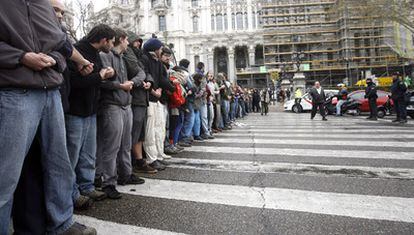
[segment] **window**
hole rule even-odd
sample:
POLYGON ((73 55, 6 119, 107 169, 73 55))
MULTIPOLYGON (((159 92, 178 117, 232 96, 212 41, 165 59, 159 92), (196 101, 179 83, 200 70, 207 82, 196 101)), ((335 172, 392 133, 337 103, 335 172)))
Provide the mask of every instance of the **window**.
POLYGON ((198 32, 199 25, 198 16, 194 16, 193 19, 193 32, 198 32))
POLYGON ((235 15, 236 14, 232 13, 232 29, 235 30, 236 29, 235 24, 235 15))
POLYGON ((194 62, 195 70, 197 70, 197 66, 200 61, 200 56, 199 55, 195 55, 194 58, 194 62))
POLYGON ((192 7, 198 7, 198 0, 191 0, 192 7))
POLYGON ((151 0, 151 8, 154 8, 157 2, 157 0, 151 0))
POLYGON ((256 16, 255 12, 252 12, 252 27, 255 28, 256 28, 256 16))
POLYGON ((159 31, 162 32, 166 31, 166 20, 164 15, 160 15, 159 18, 159 31))
POLYGON ((239 11, 236 15, 237 29, 238 30, 244 29, 243 28, 243 14, 240 12, 239 11))
POLYGON ((215 16, 213 15, 211 15, 211 31, 215 31, 215 16))
POLYGON ((245 19, 244 28, 247 29, 248 29, 248 16, 246 11, 244 14, 244 21, 245 19))
POLYGON ((224 16, 224 30, 227 31, 228 29, 228 21, 227 14, 224 14, 223 18, 224 16))
POLYGON ((219 15, 216 15, 216 30, 219 31, 223 31, 223 16, 221 14, 217 14, 219 15))

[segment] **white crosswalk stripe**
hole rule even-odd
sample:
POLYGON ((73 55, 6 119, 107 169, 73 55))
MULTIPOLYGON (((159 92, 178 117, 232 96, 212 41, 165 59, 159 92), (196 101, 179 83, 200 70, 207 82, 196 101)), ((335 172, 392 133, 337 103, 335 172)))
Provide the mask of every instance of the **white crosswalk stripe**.
MULTIPOLYGON (((378 123, 352 118, 332 118, 327 122, 309 120, 309 116, 286 113, 272 113, 266 117, 254 114, 241 121, 231 130, 216 134, 216 138, 205 143, 197 143, 169 161, 168 169, 155 175, 139 175, 145 178, 146 183, 142 185, 117 186, 118 190, 124 194, 124 198, 115 202, 112 209, 119 215, 119 210, 132 211, 130 217, 134 217, 135 212, 143 210, 145 215, 155 218, 120 218, 97 210, 86 215, 77 215, 76 220, 97 228, 100 234, 305 234, 347 233, 355 223, 357 233, 364 234, 378 233, 395 234, 403 234, 414 229, 414 197, 407 191, 414 190, 414 129, 410 126, 406 127, 390 124, 378 123), (268 220, 270 224, 286 223, 290 219, 294 221, 284 230, 283 224, 276 227, 260 224, 268 220), (329 220, 333 224, 309 227, 308 220, 322 224, 329 220), (258 218, 243 217, 244 214, 258 218), (371 184, 381 188, 370 188, 371 184), (282 219, 276 215, 283 213, 282 219), (343 224, 352 224, 344 227, 343 224)), ((111 206, 109 202, 103 206, 111 206)))

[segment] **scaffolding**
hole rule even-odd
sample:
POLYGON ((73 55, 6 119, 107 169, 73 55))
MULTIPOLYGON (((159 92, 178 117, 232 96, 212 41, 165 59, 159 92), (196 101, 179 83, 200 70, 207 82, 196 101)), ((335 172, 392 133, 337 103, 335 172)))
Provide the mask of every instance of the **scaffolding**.
POLYGON ((271 69, 282 69, 288 73, 294 73, 297 69, 294 64, 298 64, 294 56, 299 53, 303 55, 300 62, 309 81, 318 80, 333 84, 343 82, 344 78, 349 78, 349 83, 353 84, 359 79, 374 74, 379 77, 396 70, 402 70, 406 61, 391 45, 395 35, 391 29, 395 23, 383 21, 379 12, 368 14, 361 10, 367 2, 358 0, 268 0, 262 4, 262 26, 264 30, 264 49, 265 65, 271 69))

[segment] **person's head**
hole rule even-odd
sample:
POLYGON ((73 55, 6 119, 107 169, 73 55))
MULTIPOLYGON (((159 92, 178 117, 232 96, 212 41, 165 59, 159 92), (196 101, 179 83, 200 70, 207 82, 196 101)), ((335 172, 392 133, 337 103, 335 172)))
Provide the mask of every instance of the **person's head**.
POLYGON ((130 47, 138 49, 141 49, 142 43, 142 39, 135 33, 131 31, 128 31, 127 33, 129 44, 130 47))
POLYGON ((170 63, 172 52, 169 48, 165 47, 163 47, 162 50, 161 54, 161 58, 160 59, 162 63, 169 66, 170 64, 170 63))
POLYGON ((393 81, 395 81, 399 79, 401 75, 400 74, 399 72, 397 72, 393 73, 393 74, 392 78, 393 76, 393 81))
POLYGON ((203 78, 203 76, 201 74, 197 73, 193 75, 193 78, 196 84, 199 85, 201 82, 203 78))
POLYGON ((159 39, 155 38, 152 38, 145 42, 144 46, 144 50, 148 52, 154 52, 157 57, 157 58, 161 58, 162 48, 163 48, 163 44, 159 39))
POLYGON ((321 87, 320 84, 319 80, 318 82, 317 80, 314 84, 315 88, 318 89, 321 87))
POLYGON ((186 59, 183 59, 179 61, 179 66, 183 68, 188 69, 190 64, 190 61, 186 59))
POLYGON ((57 19, 61 22, 63 21, 63 17, 65 12, 65 6, 62 0, 50 0, 51 4, 54 9, 57 19))
POLYGON ((212 72, 210 71, 209 71, 206 76, 208 80, 209 81, 213 81, 214 80, 214 76, 212 72))
POLYGON ((121 29, 118 28, 114 29, 114 30, 116 34, 115 36, 114 47, 120 49, 118 50, 122 53, 126 51, 129 44, 128 39, 127 33, 121 29))
POLYGON ((373 82, 372 78, 367 78, 366 81, 367 85, 369 85, 373 83, 373 82))
POLYGON ((203 62, 198 62, 197 65, 197 69, 201 71, 204 71, 205 66, 203 62))
POLYGON ((107 53, 112 49, 115 38, 116 33, 112 28, 107 25, 103 24, 101 24, 92 28, 90 32, 86 35, 85 40, 98 50, 107 53))

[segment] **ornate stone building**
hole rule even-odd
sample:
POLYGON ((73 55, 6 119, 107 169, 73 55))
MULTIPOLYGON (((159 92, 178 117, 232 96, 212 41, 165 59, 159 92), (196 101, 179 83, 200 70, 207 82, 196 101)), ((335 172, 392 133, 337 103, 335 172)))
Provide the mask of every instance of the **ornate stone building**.
POLYGON ((186 57, 191 63, 191 71, 195 71, 195 65, 200 61, 206 63, 206 69, 215 73, 222 72, 227 73, 232 81, 240 73, 239 83, 248 86, 265 86, 266 77, 256 82, 253 78, 259 69, 253 69, 264 63, 263 59, 262 34, 260 27, 260 2, 256 0, 143 0, 139 1, 123 0, 111 0, 107 7, 93 14, 89 22, 91 26, 97 23, 105 23, 136 32, 146 40, 154 34, 166 44, 173 48, 177 61, 186 57))

